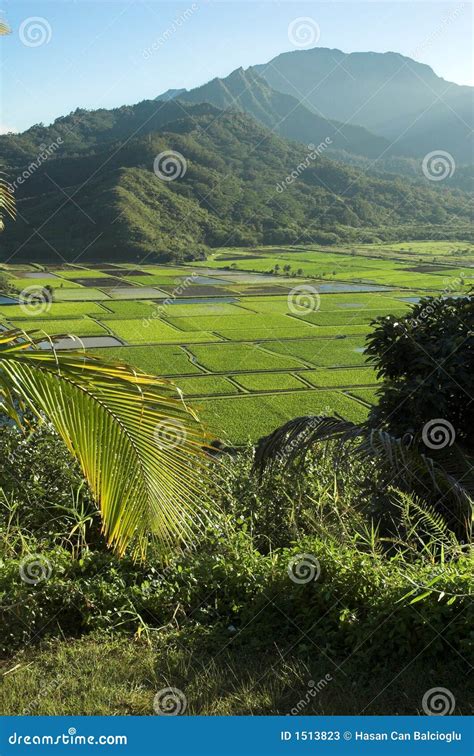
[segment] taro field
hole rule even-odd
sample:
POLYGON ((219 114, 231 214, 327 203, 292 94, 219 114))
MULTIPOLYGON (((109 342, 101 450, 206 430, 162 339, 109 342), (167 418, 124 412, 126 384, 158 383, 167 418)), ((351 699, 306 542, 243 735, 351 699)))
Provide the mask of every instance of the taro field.
POLYGON ((353 249, 295 247, 254 249, 221 249, 205 262, 190 265, 116 264, 42 266, 37 264, 1 266, 4 294, 0 294, 1 327, 44 333, 43 348, 50 348, 49 336, 63 336, 57 343, 59 349, 84 349, 131 364, 137 368, 167 378, 180 388, 187 403, 193 406, 215 437, 234 445, 256 440, 293 416, 322 413, 337 414, 354 421, 363 421, 377 397, 377 377, 363 355, 365 336, 374 317, 390 313, 402 315, 425 294, 448 296, 469 290, 474 272, 474 246, 460 242, 412 242, 403 244, 363 245, 353 249))

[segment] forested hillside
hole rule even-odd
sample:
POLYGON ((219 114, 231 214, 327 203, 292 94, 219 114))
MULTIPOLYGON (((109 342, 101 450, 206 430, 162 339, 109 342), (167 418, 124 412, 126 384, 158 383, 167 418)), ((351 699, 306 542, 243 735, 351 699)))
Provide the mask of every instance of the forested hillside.
POLYGON ((386 238, 422 237, 431 223, 430 236, 467 237, 470 213, 468 196, 461 191, 444 189, 425 180, 419 183, 396 177, 367 175, 362 171, 316 154, 303 145, 281 139, 241 112, 223 112, 212 106, 146 101, 135 106, 89 112, 79 110, 48 127, 36 126, 22 134, 0 137, 0 147, 10 181, 15 184, 18 203, 18 222, 9 225, 2 237, 2 258, 54 261, 65 259, 131 259, 147 253, 160 260, 191 259, 202 256, 207 247, 317 241, 321 243, 386 238), (182 156, 176 180, 164 180, 154 173, 155 156, 172 149, 182 156), (38 154, 51 144, 57 145, 44 160, 38 160, 38 154), (27 178, 20 184, 16 179, 26 170, 27 178))

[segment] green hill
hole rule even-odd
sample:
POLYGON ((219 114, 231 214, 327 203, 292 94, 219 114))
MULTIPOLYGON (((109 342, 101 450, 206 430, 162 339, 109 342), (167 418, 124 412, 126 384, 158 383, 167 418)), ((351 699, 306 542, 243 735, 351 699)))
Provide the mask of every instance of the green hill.
POLYGON ((429 224, 431 236, 466 237, 470 214, 467 194, 395 177, 369 176, 357 169, 317 155, 309 156, 308 147, 279 138, 242 112, 223 112, 212 106, 146 101, 134 106, 108 111, 77 111, 47 127, 37 126, 21 135, 0 137, 1 154, 8 156, 7 167, 11 182, 37 158, 39 146, 61 139, 58 148, 17 187, 18 222, 9 224, 1 238, 1 259, 50 261, 115 259, 132 260, 145 255, 158 260, 201 258, 208 246, 347 241, 354 238, 369 241, 381 236, 386 239, 425 236, 429 224), (161 180, 153 171, 155 156, 170 149, 181 153, 186 163, 186 173, 172 181, 161 180))

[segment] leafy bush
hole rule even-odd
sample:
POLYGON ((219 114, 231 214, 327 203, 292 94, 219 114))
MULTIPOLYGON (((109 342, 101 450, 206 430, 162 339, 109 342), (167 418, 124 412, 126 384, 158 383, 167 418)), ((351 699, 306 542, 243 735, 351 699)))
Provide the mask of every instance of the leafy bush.
POLYGON ((74 559, 65 549, 55 548, 33 556, 48 575, 34 585, 22 579, 27 554, 2 564, 0 591, 2 599, 2 654, 44 635, 76 636, 93 630, 128 633, 175 624, 206 626, 221 634, 236 629, 235 642, 265 648, 274 641, 283 646, 299 643, 307 651, 309 638, 327 654, 337 659, 369 641, 364 651, 374 662, 382 663, 386 656, 408 659, 428 646, 432 659, 450 647, 467 654, 471 646, 474 609, 467 595, 473 565, 465 556, 440 568, 430 563, 405 564, 400 558, 365 552, 329 539, 306 537, 295 546, 263 555, 255 549, 244 522, 237 531, 211 534, 200 549, 184 555, 167 567, 150 563, 138 567, 127 559, 119 561, 110 553, 87 552, 82 559, 74 559), (321 572, 319 578, 302 584, 294 583, 288 572, 291 559, 302 559, 318 559, 321 572), (416 603, 410 603, 414 584, 421 586, 415 593, 416 603))
POLYGON ((468 296, 457 298, 424 298, 404 317, 387 316, 375 320, 375 328, 369 335, 366 353, 371 357, 379 375, 385 380, 379 392, 379 402, 372 412, 372 420, 375 425, 388 425, 395 434, 402 435, 408 431, 416 433, 430 420, 440 418, 451 423, 455 432, 457 442, 472 448, 474 444, 472 429, 474 425, 474 374, 472 368, 474 361, 474 297, 468 296))

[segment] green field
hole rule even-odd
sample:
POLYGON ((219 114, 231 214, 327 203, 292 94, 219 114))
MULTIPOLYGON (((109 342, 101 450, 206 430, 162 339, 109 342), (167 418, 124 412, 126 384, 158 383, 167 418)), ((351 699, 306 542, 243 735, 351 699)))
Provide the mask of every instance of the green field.
POLYGON ((51 268, 28 265, 2 266, 9 279, 10 292, 47 285, 53 287, 53 302, 37 315, 17 304, 0 304, 0 317, 6 327, 40 330, 50 335, 67 333, 83 337, 105 337, 104 347, 95 341, 94 353, 172 380, 215 435, 236 444, 254 440, 294 416, 335 412, 353 421, 363 420, 376 400, 377 377, 362 353, 372 319, 389 314, 402 315, 410 310, 411 303, 426 295, 463 293, 474 278, 474 246, 466 243, 416 241, 402 244, 358 245, 357 249, 302 247, 219 250, 204 261, 187 266, 116 264, 114 268, 65 266, 51 268), (305 304, 298 304, 299 286, 310 292, 305 304))

